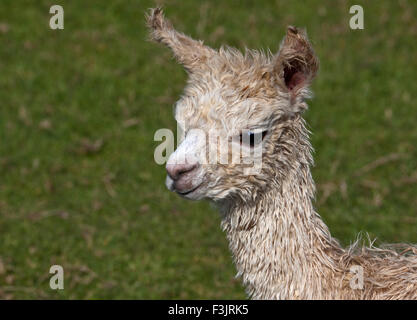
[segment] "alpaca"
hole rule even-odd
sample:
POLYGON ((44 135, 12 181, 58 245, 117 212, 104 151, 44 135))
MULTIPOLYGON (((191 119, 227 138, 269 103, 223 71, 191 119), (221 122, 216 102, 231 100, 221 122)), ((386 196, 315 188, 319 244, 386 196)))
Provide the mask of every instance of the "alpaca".
MULTIPOLYGON (((309 87, 318 70, 319 63, 305 32, 294 27, 289 27, 277 53, 273 54, 247 49, 244 54, 234 48, 224 47, 213 49, 175 30, 160 8, 155 8, 146 17, 152 39, 169 47, 178 61, 187 71, 189 78, 184 93, 176 105, 175 119, 184 131, 183 140, 167 162, 167 187, 187 199, 209 199, 218 206, 222 217, 221 225, 226 234, 237 270, 249 297, 255 299, 417 299, 417 245, 393 245, 382 248, 362 247, 357 244, 345 249, 331 235, 327 227, 313 207, 315 185, 309 169, 313 163, 309 132, 302 116, 307 107, 305 100, 311 96, 309 87), (236 137, 231 143, 247 149, 258 147, 252 134, 255 129, 261 131, 262 168, 257 174, 245 174, 244 165, 237 163, 207 163, 204 159, 206 146, 210 151, 218 143, 209 143, 192 132, 195 127, 207 132, 214 130, 222 137, 228 139, 236 137), (242 134, 251 135, 250 142, 243 143, 242 134), (186 155, 185 161, 179 160, 186 155)), ((215 149, 217 153, 231 152, 215 149)))

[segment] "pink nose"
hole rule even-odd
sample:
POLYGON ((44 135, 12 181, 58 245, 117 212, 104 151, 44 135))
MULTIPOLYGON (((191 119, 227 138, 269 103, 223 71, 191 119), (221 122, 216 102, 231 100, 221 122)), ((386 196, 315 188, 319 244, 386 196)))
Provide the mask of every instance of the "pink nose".
POLYGON ((167 164, 166 169, 169 176, 175 181, 179 179, 184 174, 193 171, 198 165, 197 163, 193 163, 189 164, 190 163, 186 163, 184 164, 167 164))

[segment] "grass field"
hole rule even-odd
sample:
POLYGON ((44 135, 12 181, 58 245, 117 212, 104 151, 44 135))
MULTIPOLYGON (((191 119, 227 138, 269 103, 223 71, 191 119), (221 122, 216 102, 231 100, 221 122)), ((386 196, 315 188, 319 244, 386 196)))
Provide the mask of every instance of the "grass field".
MULTIPOLYGON (((244 290, 237 280, 225 237, 219 227, 220 216, 208 203, 184 201, 164 187, 165 169, 154 162, 153 151, 159 143, 152 140, 158 128, 175 128, 172 107, 185 85, 186 73, 173 60, 168 50, 148 41, 144 24, 144 11, 155 4, 149 1, 94 0, 44 1, 2 0, 0 4, 0 298, 131 299, 179 299, 246 298, 244 290), (54 291, 49 288, 49 267, 54 264, 63 265, 65 272, 65 290, 54 291), (49 29, 49 6, 60 3, 65 11, 65 30, 49 29)), ((312 142, 316 150, 313 174, 318 186, 316 207, 335 236, 345 245, 355 239, 358 232, 366 231, 380 242, 417 242, 417 75, 417 5, 416 1, 336 1, 332 0, 284 1, 174 1, 162 1, 167 15, 179 29, 214 47, 226 44, 238 47, 265 48, 276 50, 288 24, 306 27, 321 62, 321 70, 313 86, 315 94, 306 117, 313 133, 312 142), (365 13, 365 30, 349 29, 349 6, 362 3, 365 13)))

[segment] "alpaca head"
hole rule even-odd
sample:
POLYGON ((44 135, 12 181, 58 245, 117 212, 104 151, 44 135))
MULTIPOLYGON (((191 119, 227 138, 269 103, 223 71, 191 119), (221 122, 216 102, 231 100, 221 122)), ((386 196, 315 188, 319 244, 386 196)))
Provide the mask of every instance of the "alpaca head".
POLYGON ((170 157, 167 164, 167 187, 188 199, 197 199, 208 198, 214 200, 237 197, 247 200, 266 188, 278 178, 278 172, 284 172, 284 166, 294 154, 297 142, 287 141, 283 138, 288 132, 291 123, 302 122, 301 114, 308 107, 304 101, 309 95, 309 86, 318 69, 318 62, 305 33, 293 27, 289 27, 279 50, 275 55, 249 50, 242 54, 238 50, 228 47, 215 50, 175 30, 169 21, 165 20, 161 9, 152 9, 146 19, 153 40, 163 43, 171 49, 175 57, 185 68, 189 76, 188 83, 182 96, 176 105, 175 117, 182 134, 182 142, 170 157))

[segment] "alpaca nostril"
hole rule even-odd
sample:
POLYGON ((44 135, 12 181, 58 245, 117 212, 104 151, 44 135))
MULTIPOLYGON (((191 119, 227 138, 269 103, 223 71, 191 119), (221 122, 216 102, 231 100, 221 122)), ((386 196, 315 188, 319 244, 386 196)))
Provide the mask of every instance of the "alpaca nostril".
POLYGON ((178 180, 179 179, 181 175, 194 170, 198 165, 197 163, 190 164, 186 163, 187 164, 168 164, 166 167, 167 172, 170 177, 174 180, 178 180))

